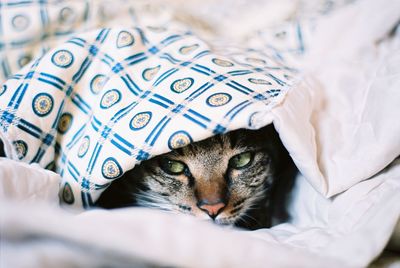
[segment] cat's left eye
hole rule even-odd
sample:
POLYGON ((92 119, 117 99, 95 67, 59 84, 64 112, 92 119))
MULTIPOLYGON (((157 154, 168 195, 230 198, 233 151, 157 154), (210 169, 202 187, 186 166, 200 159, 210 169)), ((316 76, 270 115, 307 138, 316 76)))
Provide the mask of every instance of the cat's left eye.
POLYGON ((184 172, 186 167, 187 166, 183 163, 179 161, 169 159, 165 158, 167 159, 162 159, 160 162, 160 167, 166 172, 172 175, 178 175, 184 172))
POLYGON ((229 162, 229 165, 231 168, 238 169, 244 168, 250 165, 252 161, 253 155, 251 152, 246 152, 239 154, 232 157, 229 162))

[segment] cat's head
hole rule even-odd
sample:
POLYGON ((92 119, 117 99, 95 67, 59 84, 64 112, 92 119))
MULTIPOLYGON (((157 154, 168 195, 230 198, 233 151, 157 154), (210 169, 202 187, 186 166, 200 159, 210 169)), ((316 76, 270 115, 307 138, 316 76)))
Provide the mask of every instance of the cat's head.
POLYGON ((200 218, 212 220, 220 224, 232 224, 241 219, 245 221, 249 211, 260 206, 260 200, 265 200, 269 190, 274 181, 275 163, 277 159, 276 147, 279 141, 270 128, 265 128, 261 131, 239 130, 217 136, 198 142, 157 157, 142 163, 137 169, 144 187, 138 192, 132 194, 139 206, 154 207, 193 215, 200 218))

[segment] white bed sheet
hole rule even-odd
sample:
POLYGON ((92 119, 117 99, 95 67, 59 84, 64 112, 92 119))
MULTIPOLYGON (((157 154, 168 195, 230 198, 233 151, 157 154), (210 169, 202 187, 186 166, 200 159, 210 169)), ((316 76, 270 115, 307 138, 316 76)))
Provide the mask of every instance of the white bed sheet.
POLYGON ((400 2, 387 0, 385 7, 378 1, 368 0, 328 19, 313 41, 313 53, 299 63, 305 70, 300 83, 287 96, 282 106, 259 118, 260 126, 273 121, 290 153, 305 177, 299 176, 291 206, 292 222, 271 228, 250 232, 223 228, 186 217, 139 209, 128 209, 112 211, 95 210, 73 215, 58 208, 58 175, 35 166, 4 159, 0 160, 0 173, 1 267, 54 267, 54 263, 75 264, 86 267, 96 267, 102 264, 126 266, 145 265, 149 263, 192 267, 364 267, 380 254, 394 230, 400 214, 400 164, 395 161, 391 167, 381 171, 400 154, 400 107, 400 47, 398 34, 389 41, 381 42, 399 16, 400 2))

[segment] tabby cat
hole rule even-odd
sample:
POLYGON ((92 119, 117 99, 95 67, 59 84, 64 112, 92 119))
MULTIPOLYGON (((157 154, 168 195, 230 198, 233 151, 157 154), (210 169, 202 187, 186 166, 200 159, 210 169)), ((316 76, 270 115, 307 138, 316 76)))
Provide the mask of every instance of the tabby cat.
POLYGON ((273 224, 287 220, 288 216, 285 209, 286 204, 296 171, 295 167, 272 125, 257 130, 248 130, 242 129, 209 138, 172 151, 143 162, 114 182, 105 190, 97 201, 97 205, 104 208, 117 208, 131 206, 139 206, 148 207, 194 215, 199 218, 211 220, 218 224, 233 225, 250 229, 255 229, 269 227, 273 224))

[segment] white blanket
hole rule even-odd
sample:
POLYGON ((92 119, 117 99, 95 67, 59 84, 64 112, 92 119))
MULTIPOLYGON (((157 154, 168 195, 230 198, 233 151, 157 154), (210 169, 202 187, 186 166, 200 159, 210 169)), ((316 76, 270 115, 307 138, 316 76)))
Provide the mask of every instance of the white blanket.
POLYGON ((2 195, 1 212, 2 261, 6 266, 51 267, 56 263, 74 263, 85 267, 103 264, 116 265, 140 265, 150 262, 161 264, 194 267, 322 267, 359 267, 367 265, 382 251, 394 229, 400 214, 400 166, 394 162, 391 167, 384 170, 400 153, 400 123, 398 119, 400 98, 400 43, 398 34, 391 38, 387 36, 399 18, 399 1, 388 1, 384 7, 377 1, 362 1, 323 19, 309 43, 309 52, 292 62, 303 72, 296 87, 291 89, 282 103, 254 120, 255 126, 262 126, 272 121, 303 175, 298 177, 291 207, 292 222, 266 230, 247 232, 217 227, 188 218, 159 212, 134 209, 114 211, 89 211, 74 217, 56 208, 59 177, 51 172, 8 160, 2 160, 0 172, 2 195), (38 201, 46 202, 38 206, 38 201))
POLYGON ((140 267, 152 264, 193 267, 363 267, 380 254, 394 228, 399 212, 400 165, 395 166, 370 180, 361 183, 334 199, 328 200, 316 192, 302 177, 298 178, 297 192, 292 207, 294 222, 252 232, 222 228, 209 223, 197 221, 193 218, 134 208, 110 211, 100 210, 93 210, 74 216, 57 208, 58 197, 57 192, 59 177, 50 171, 45 171, 38 167, 2 159, 0 163, 1 188, 7 191, 1 193, 0 209, 1 251, 0 266, 5 267, 98 267, 106 265, 114 267, 140 267))

